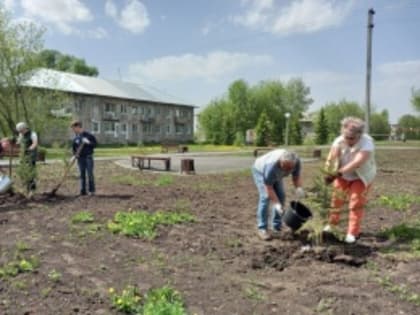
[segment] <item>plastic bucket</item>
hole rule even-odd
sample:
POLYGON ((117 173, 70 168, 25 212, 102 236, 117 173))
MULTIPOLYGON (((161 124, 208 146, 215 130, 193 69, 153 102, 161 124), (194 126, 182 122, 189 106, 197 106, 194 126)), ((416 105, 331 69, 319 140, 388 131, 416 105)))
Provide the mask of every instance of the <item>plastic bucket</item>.
POLYGON ((309 208, 307 207, 302 203, 298 201, 291 201, 289 206, 285 212, 283 216, 283 222, 293 230, 295 230, 299 229, 302 225, 304 223, 313 216, 309 208))
POLYGON ((10 188, 12 184, 12 183, 11 179, 7 176, 0 176, 0 194, 7 192, 10 188))

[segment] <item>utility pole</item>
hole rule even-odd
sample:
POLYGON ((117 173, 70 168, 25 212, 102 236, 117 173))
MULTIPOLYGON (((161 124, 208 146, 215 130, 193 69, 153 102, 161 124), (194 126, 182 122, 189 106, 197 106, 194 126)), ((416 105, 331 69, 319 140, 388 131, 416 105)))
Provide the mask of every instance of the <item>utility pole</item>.
POLYGON ((366 72, 366 76, 365 101, 366 105, 365 114, 366 132, 369 133, 371 108, 370 100, 371 92, 371 79, 372 57, 372 31, 374 26, 373 21, 373 16, 376 12, 371 7, 368 12, 367 33, 367 53, 366 72))

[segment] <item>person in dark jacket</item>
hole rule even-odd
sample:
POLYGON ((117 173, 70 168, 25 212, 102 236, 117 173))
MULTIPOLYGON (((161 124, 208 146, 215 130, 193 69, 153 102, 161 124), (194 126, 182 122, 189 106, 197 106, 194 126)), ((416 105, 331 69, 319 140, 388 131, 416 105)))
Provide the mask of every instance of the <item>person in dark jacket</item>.
POLYGON ((19 134, 18 141, 16 141, 20 144, 21 152, 22 150, 20 163, 25 166, 25 176, 24 180, 26 184, 27 192, 32 193, 36 190, 36 166, 37 156, 38 138, 37 134, 33 131, 29 129, 28 125, 24 122, 20 122, 16 124, 16 129, 19 134))
POLYGON ((74 156, 73 158, 77 159, 79 169, 80 173, 80 195, 87 195, 86 186, 86 174, 88 179, 88 189, 89 195, 95 195, 95 183, 93 169, 94 171, 94 162, 93 158, 94 150, 97 144, 97 141, 94 135, 84 130, 80 121, 72 121, 71 127, 75 134, 72 145, 73 152, 74 156))

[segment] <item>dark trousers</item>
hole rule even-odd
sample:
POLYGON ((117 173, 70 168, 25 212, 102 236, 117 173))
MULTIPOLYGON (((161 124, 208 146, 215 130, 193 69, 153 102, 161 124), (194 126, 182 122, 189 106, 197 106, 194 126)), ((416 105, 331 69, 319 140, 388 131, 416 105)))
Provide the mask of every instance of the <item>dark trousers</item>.
POLYGON ((93 171, 94 169, 94 162, 93 157, 94 156, 91 155, 87 156, 83 156, 78 158, 78 165, 80 173, 80 193, 82 194, 86 194, 86 174, 88 178, 88 184, 89 192, 94 193, 95 191, 95 184, 93 171))

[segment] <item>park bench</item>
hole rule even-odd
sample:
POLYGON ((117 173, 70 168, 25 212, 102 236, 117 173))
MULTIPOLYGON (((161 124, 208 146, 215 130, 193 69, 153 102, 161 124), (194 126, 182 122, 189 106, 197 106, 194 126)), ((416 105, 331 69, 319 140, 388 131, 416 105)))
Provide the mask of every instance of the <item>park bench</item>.
POLYGON ((188 146, 186 145, 173 142, 164 142, 162 143, 161 144, 161 153, 168 153, 171 149, 171 151, 175 151, 179 153, 183 153, 188 152, 188 146))
POLYGON ((254 157, 258 157, 261 152, 264 152, 265 153, 275 149, 274 147, 258 147, 260 148, 255 148, 253 153, 254 157))
POLYGON ((140 170, 145 169, 151 169, 151 161, 162 161, 164 162, 164 166, 166 171, 169 171, 171 166, 171 159, 170 157, 166 157, 146 156, 141 156, 137 155, 135 156, 131 156, 131 163, 133 167, 138 167, 140 170))

